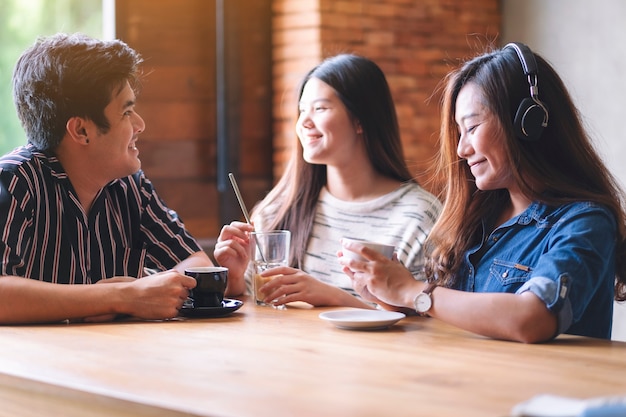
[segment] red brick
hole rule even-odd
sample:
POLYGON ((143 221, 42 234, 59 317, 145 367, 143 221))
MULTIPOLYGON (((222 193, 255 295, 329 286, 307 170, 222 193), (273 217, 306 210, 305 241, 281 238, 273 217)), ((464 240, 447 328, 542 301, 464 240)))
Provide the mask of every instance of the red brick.
POLYGON ((273 5, 274 17, 273 42, 277 50, 273 52, 274 128, 274 174, 280 176, 295 140, 294 130, 296 102, 296 89, 303 75, 325 57, 344 52, 358 53, 374 60, 384 71, 388 79, 398 114, 405 154, 412 170, 420 179, 425 175, 424 171, 435 152, 439 123, 439 86, 444 75, 462 60, 472 55, 498 37, 501 16, 498 0, 276 0, 273 5))

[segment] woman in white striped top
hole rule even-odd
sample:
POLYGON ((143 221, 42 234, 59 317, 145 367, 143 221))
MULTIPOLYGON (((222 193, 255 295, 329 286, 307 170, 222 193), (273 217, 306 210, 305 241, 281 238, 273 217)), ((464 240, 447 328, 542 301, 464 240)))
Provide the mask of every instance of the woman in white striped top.
MULTIPOLYGON (((420 187, 413 179, 404 159, 396 113, 389 87, 381 69, 369 59, 357 55, 341 54, 326 60, 309 72, 302 82, 299 92, 299 115, 296 125, 298 140, 285 173, 272 191, 253 209, 252 218, 256 230, 288 229, 292 234, 290 266, 276 268, 263 273, 269 275, 283 275, 266 283, 262 290, 277 305, 302 300, 315 306, 338 305, 372 308, 353 291, 350 280, 342 271, 336 256, 342 237, 376 241, 396 246, 397 258, 419 278, 423 268, 422 245, 437 217, 441 207, 437 198, 420 187)), ((249 234, 254 227, 241 222, 232 222, 221 230, 214 254, 218 263, 229 268, 229 280, 242 292, 250 285, 252 272, 249 266, 249 234)))

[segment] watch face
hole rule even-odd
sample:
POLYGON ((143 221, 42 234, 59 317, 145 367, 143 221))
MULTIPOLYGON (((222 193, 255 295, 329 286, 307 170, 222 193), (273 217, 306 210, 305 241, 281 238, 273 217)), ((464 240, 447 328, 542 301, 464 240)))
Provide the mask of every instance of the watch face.
POLYGON ((415 307, 416 311, 420 313, 424 313, 426 312, 431 308, 432 304, 432 300, 429 294, 424 293, 420 293, 417 297, 415 301, 415 307))

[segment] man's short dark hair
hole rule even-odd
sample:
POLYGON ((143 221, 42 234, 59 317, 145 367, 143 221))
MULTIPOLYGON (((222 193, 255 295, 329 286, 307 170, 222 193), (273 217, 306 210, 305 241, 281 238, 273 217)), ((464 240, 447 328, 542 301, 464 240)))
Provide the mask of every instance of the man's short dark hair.
POLYGON ((134 89, 138 88, 139 74, 139 66, 142 60, 139 54, 120 40, 102 41, 80 34, 57 34, 52 36, 40 38, 24 52, 17 62, 13 75, 13 96, 18 116, 26 133, 29 142, 42 150, 54 150, 59 144, 65 133, 67 121, 72 117, 82 117, 94 122, 102 132, 107 132, 110 126, 104 114, 104 110, 116 93, 120 91, 128 80, 134 89))

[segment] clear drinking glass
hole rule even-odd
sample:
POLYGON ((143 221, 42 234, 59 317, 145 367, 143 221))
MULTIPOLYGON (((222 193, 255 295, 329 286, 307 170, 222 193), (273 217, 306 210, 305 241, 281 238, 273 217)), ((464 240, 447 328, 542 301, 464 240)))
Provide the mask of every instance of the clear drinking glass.
POLYGON ((271 305, 264 302, 265 296, 259 290, 263 285, 278 275, 264 277, 260 275, 263 271, 280 266, 287 266, 289 259, 290 241, 291 235, 289 230, 274 230, 262 232, 258 231, 251 233, 250 245, 251 251, 251 261, 254 267, 253 288, 254 297, 256 305, 271 305))

